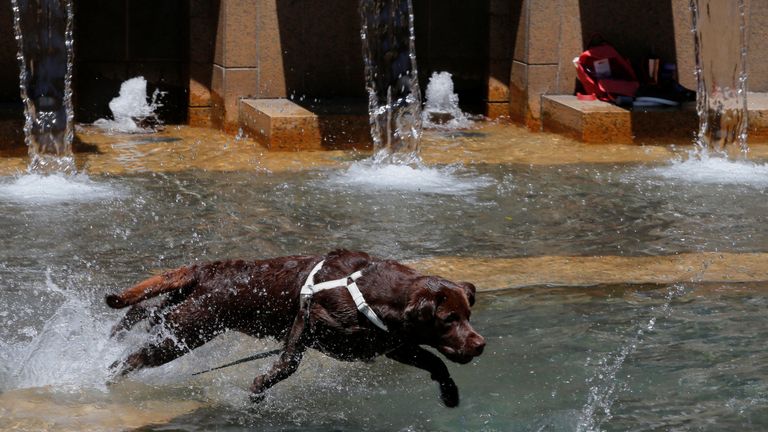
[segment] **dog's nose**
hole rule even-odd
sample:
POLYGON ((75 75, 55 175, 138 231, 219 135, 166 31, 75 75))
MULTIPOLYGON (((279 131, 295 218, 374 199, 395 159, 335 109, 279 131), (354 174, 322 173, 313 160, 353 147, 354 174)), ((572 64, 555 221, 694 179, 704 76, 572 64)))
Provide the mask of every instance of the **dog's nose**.
POLYGON ((485 340, 480 334, 475 334, 470 340, 469 347, 469 351, 472 356, 477 356, 481 355, 483 351, 486 344, 485 340))

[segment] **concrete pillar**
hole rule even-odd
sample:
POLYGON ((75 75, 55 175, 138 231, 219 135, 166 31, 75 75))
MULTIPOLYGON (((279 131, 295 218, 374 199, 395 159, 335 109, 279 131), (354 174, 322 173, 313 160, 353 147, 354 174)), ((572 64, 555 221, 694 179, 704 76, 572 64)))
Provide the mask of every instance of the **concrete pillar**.
POLYGON ((768 92, 768 42, 768 2, 759 0, 747 0, 748 20, 748 58, 747 62, 748 82, 749 90, 755 92, 768 92))
POLYGON ((259 19, 261 8, 274 6, 274 1, 260 0, 220 0, 213 58, 210 93, 213 125, 229 132, 236 132, 238 119, 238 102, 240 98, 257 96, 258 92, 258 43, 259 33, 264 31, 264 21, 259 19))
POLYGON ((509 114, 514 120, 522 122, 532 129, 538 130, 541 126, 541 95, 572 92, 575 73, 570 60, 581 51, 581 30, 578 0, 513 0, 512 19, 517 25, 512 60, 509 91, 509 114))

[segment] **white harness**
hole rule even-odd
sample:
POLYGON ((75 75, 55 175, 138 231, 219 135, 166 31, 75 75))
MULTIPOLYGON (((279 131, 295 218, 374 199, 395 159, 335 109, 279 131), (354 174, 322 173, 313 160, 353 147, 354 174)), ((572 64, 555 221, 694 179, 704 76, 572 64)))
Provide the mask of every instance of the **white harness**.
POLYGON ((310 298, 316 293, 324 290, 342 287, 346 287, 353 299, 359 311, 364 315, 375 325, 385 331, 389 331, 386 326, 366 302, 355 281, 362 276, 362 271, 357 271, 346 277, 339 279, 327 281, 316 284, 314 282, 315 274, 323 267, 324 259, 315 266, 309 274, 306 281, 302 287, 300 294, 302 308, 310 298))

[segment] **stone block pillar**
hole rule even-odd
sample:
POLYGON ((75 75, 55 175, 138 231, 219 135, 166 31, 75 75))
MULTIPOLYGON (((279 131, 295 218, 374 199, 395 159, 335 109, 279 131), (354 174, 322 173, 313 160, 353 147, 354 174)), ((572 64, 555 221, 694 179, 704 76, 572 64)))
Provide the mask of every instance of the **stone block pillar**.
POLYGON ((526 124, 530 128, 538 131, 541 127, 541 95, 550 94, 571 93, 574 87, 575 71, 570 60, 582 50, 582 39, 579 15, 579 0, 512 0, 512 21, 516 31, 513 48, 509 92, 509 112, 512 119, 526 124))
POLYGON ((212 124, 230 133, 236 132, 238 127, 238 102, 240 98, 258 96, 258 45, 259 34, 262 30, 259 16, 262 8, 270 6, 274 7, 274 1, 252 0, 220 0, 218 14, 217 33, 216 31, 210 94, 212 109, 212 124))

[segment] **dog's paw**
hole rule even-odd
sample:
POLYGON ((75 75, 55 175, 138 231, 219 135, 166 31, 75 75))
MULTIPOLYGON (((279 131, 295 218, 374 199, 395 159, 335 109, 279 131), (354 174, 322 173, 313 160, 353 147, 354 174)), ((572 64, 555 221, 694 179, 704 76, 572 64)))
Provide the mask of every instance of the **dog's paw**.
POLYGON ((263 401, 265 397, 264 393, 265 391, 265 387, 264 383, 265 377, 262 375, 254 378, 253 382, 249 389, 250 390, 250 394, 249 398, 252 403, 257 404, 263 401))
POLYGON ((439 382, 440 390, 440 397, 443 403, 447 407, 455 407, 459 405, 459 395, 458 388, 455 383, 450 377, 446 380, 439 382))

